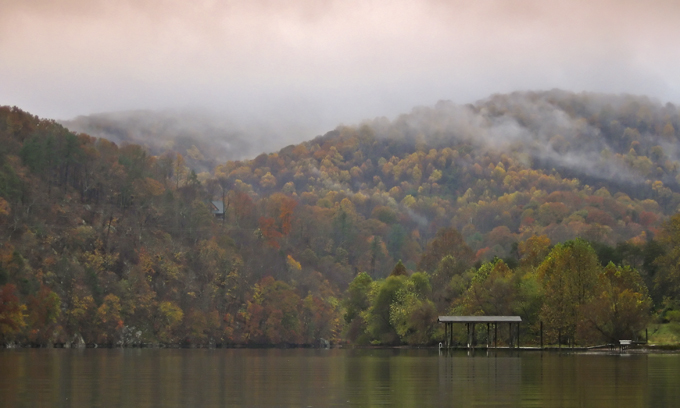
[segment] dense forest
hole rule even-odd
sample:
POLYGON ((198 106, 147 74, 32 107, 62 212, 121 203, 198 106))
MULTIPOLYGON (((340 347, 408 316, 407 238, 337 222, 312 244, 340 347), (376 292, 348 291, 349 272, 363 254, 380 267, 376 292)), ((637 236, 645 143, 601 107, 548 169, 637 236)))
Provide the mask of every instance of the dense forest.
POLYGON ((362 345, 434 344, 444 337, 436 318, 441 314, 520 315, 526 323, 522 335, 531 343, 542 321, 550 342, 599 343, 634 337, 651 322, 680 323, 680 109, 644 98, 555 91, 496 95, 470 106, 443 102, 389 120, 380 118, 354 126, 342 126, 312 140, 247 160, 224 162, 202 172, 214 160, 206 143, 158 153, 133 143, 111 141, 71 131, 52 120, 41 119, 14 107, 0 107, 0 342, 6 345, 93 344, 117 346, 318 344, 319 340, 362 345))

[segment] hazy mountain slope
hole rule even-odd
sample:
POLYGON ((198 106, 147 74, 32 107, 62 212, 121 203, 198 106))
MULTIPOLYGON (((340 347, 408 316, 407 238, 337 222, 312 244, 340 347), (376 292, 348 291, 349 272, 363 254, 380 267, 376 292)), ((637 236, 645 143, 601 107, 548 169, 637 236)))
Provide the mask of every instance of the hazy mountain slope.
POLYGON ((378 137, 414 140, 421 134, 429 146, 436 147, 454 143, 468 143, 478 149, 499 152, 530 160, 526 164, 535 168, 567 170, 585 179, 592 178, 615 183, 638 185, 650 180, 660 180, 677 188, 677 168, 666 168, 680 159, 677 130, 680 123, 678 109, 670 104, 663 106, 644 97, 589 94, 576 94, 556 90, 548 92, 496 95, 472 105, 462 106, 440 101, 434 108, 419 108, 388 123, 370 122, 378 137), (647 156, 652 162, 636 160, 636 156, 647 156))
POLYGON ((245 162, 230 162, 215 169, 218 178, 264 197, 278 190, 297 196, 303 203, 318 207, 331 206, 347 196, 363 219, 371 219, 377 206, 387 206, 398 215, 399 226, 421 237, 420 245, 440 227, 454 225, 475 249, 496 248, 488 254, 507 255, 512 243, 534 234, 547 233, 554 242, 580 236, 612 243, 652 233, 663 215, 675 213, 679 204, 677 146, 678 110, 670 105, 663 106, 640 97, 619 97, 552 91, 495 96, 474 105, 463 106, 442 102, 431 108, 418 108, 393 120, 377 119, 356 127, 343 127, 314 140, 245 162))
MULTIPOLYGON (((480 273, 496 269, 501 278, 537 279, 530 268, 541 264, 551 244, 582 237, 598 245, 601 260, 636 266, 658 302, 673 291, 656 276, 663 245, 654 241, 667 217, 676 213, 679 203, 677 150, 678 109, 639 97, 550 92, 498 95, 472 105, 461 106, 445 102, 417 109, 393 120, 375 119, 354 127, 340 127, 323 136, 248 160, 224 162, 200 178, 191 171, 194 164, 170 151, 149 152, 133 143, 119 145, 84 134, 75 134, 55 122, 40 119, 15 108, 0 107, 0 234, 0 286, 18 324, 3 326, 2 338, 28 342, 67 341, 78 335, 91 342, 280 343, 309 343, 320 337, 339 339, 345 326, 352 341, 427 342, 431 334, 408 341, 410 330, 384 323, 393 317, 371 314, 391 307, 367 308, 366 288, 377 291, 393 269, 397 277, 421 269, 412 284, 424 289, 434 281, 433 291, 414 294, 420 313, 430 316, 464 304, 476 263, 502 257, 511 266, 483 266, 480 273), (224 217, 213 215, 210 200, 224 202, 224 217), (127 338, 137 329, 144 335, 142 340, 127 338), (30 317, 22 318, 21 305, 29 305, 30 317), (352 315, 353 301, 361 310, 352 315)), ((541 302, 534 301, 530 314, 535 317, 541 302)), ((592 252, 586 244, 575 247, 592 252)))

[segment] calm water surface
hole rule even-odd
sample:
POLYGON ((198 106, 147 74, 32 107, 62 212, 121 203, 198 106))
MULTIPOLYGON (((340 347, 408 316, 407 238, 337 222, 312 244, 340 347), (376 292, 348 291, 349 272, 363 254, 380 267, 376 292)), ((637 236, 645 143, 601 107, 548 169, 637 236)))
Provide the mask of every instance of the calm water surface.
POLYGON ((343 406, 450 407, 454 406, 597 407, 649 407, 680 406, 680 355, 596 355, 529 352, 477 352, 472 356, 463 351, 441 356, 437 350, 407 350, 213 349, 90 349, 84 350, 52 349, 28 350, 0 350, 0 407, 316 407, 343 406))

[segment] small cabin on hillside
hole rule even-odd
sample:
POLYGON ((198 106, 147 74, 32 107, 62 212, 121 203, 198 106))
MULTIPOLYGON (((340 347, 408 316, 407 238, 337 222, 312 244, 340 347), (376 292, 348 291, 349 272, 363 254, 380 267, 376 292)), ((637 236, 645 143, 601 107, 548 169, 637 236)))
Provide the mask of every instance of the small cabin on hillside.
POLYGON ((222 218, 224 217, 224 205, 223 201, 218 200, 218 201, 213 200, 210 203, 211 210, 215 217, 222 218))

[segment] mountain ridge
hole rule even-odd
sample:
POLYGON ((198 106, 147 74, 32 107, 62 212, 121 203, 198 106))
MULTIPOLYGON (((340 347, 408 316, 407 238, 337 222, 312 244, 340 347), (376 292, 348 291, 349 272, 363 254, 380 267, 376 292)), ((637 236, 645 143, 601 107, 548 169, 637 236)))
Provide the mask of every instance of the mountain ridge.
MULTIPOLYGON (((541 257, 583 251, 593 274, 605 274, 597 263, 640 269, 628 277, 645 305, 647 287, 657 307, 673 310, 663 299, 675 299, 675 284, 663 286, 669 275, 658 265, 669 248, 668 224, 680 206, 678 134, 680 115, 677 108, 640 97, 551 91, 495 95, 470 106, 441 102, 433 107, 419 107, 390 121, 381 117, 353 126, 341 126, 319 137, 247 160, 226 161, 197 174, 181 152, 170 150, 153 154, 133 143, 118 144, 82 133, 76 134, 53 121, 39 119, 16 108, 0 107, 0 215, 3 243, 0 253, 0 284, 19 307, 35 304, 24 319, 3 332, 4 339, 43 344, 54 339, 67 343, 77 334, 89 342, 130 345, 130 327, 140 329, 146 342, 228 343, 312 343, 318 338, 389 343, 430 341, 437 335, 433 325, 421 328, 429 335, 410 337, 409 318, 377 304, 382 289, 403 287, 413 313, 486 312, 470 304, 469 291, 490 276, 513 286, 516 298, 529 299, 520 282, 542 282, 534 268, 550 268, 541 257), (223 201, 225 214, 215 214, 210 201, 223 201), (463 252, 448 253, 455 246, 463 252)), ((537 302, 525 317, 533 321, 542 312, 537 302)), ((397 308, 396 292, 385 293, 397 308)), ((504 312, 517 312, 516 305, 506 304, 504 312)))

